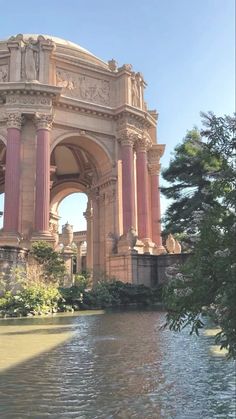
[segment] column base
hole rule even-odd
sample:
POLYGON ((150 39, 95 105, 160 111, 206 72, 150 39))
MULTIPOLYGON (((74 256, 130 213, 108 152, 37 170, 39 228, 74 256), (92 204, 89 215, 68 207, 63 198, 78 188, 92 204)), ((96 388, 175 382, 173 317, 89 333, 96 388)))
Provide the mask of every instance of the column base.
POLYGON ((41 231, 39 232, 34 232, 31 237, 30 241, 31 243, 40 241, 44 241, 50 244, 54 247, 55 242, 55 238, 51 233, 50 231, 41 231))
POLYGON ((155 254, 155 250, 156 246, 154 242, 149 238, 144 238, 142 239, 143 245, 143 253, 146 254, 155 254))
POLYGON ((23 237, 17 232, 8 232, 2 231, 0 234, 0 246, 4 246, 19 247, 21 240, 22 242, 23 237))
POLYGON ((157 246, 157 244, 155 248, 155 253, 153 254, 157 255, 166 254, 167 252, 166 248, 162 245, 157 246))
POLYGON ((135 248, 137 241, 137 235, 134 229, 131 228, 128 232, 124 234, 119 238, 117 246, 118 254, 127 254, 125 255, 131 254, 135 254, 139 252, 135 249, 135 248))

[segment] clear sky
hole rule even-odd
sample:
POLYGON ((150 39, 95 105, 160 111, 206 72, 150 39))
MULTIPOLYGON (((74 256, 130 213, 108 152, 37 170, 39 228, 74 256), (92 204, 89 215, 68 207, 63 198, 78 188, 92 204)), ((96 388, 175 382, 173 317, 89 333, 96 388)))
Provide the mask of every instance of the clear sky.
MULTIPOLYGON (((196 125, 200 126, 200 111, 214 111, 217 115, 232 114, 235 109, 235 0, 119 0, 68 0, 64 2, 57 0, 35 2, 31 0, 21 0, 8 2, 0 0, 0 39, 19 33, 37 33, 54 35, 77 43, 106 61, 114 57, 120 66, 126 63, 131 63, 135 71, 142 72, 147 83, 146 98, 149 109, 157 109, 159 116, 158 141, 166 144, 166 151, 162 161, 163 167, 168 165, 170 155, 176 144, 182 140, 187 130, 196 125)), ((60 207, 61 223, 68 221, 77 229, 84 229, 86 225, 81 223, 86 200, 79 199, 77 194, 73 197, 66 198, 60 207), (76 206, 78 210, 70 211, 76 206)), ((166 208, 166 202, 162 199, 162 208, 166 208)))

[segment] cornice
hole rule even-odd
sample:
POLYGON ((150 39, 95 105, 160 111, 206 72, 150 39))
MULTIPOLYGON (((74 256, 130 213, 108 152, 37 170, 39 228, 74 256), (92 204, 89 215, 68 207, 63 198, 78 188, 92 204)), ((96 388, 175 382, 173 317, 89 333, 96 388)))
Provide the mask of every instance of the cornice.
POLYGON ((61 91, 61 87, 32 82, 3 82, 5 83, 0 83, 0 94, 1 96, 5 96, 9 94, 28 94, 35 95, 33 94, 39 95, 48 96, 52 98, 59 98, 61 91))

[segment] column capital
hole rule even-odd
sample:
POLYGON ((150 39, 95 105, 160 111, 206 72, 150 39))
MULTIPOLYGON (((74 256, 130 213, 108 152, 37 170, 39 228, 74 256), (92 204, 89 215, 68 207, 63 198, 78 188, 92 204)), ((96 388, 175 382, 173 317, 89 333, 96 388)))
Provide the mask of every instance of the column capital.
POLYGON ((133 147, 136 139, 137 134, 135 134, 132 130, 126 129, 119 132, 119 141, 122 147, 124 146, 128 146, 133 147))
POLYGON ((151 148, 148 151, 148 160, 150 164, 155 163, 159 163, 159 161, 163 154, 164 154, 165 146, 164 144, 153 144, 151 148))
POLYGON ((143 135, 139 137, 138 137, 135 143, 135 148, 136 152, 146 152, 150 149, 151 145, 151 141, 147 136, 143 135))
POLYGON ((158 175, 160 174, 161 164, 156 162, 157 163, 149 163, 148 166, 149 171, 150 175, 158 175))
POLYGON ((20 112, 16 112, 14 113, 9 113, 7 116, 7 128, 17 128, 15 129, 21 130, 21 129, 23 122, 23 117, 20 112))
POLYGON ((52 115, 50 114, 36 113, 35 116, 35 121, 36 129, 38 130, 43 129, 50 130, 52 129, 53 119, 54 119, 52 115))

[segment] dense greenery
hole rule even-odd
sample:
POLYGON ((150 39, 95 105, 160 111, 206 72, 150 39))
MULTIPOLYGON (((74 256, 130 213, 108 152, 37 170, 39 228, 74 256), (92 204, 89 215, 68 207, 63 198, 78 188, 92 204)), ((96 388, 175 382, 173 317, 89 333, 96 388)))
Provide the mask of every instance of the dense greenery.
POLYGON ((142 285, 132 285, 113 280, 103 280, 96 283, 92 288, 88 288, 90 284, 89 278, 85 276, 79 275, 75 276, 74 284, 70 287, 63 287, 53 281, 49 283, 47 277, 44 279, 42 275, 42 271, 31 267, 29 271, 18 270, 12 273, 12 278, 15 277, 10 282, 2 281, 2 288, 0 288, 0 314, 3 316, 20 316, 50 314, 58 312, 88 309, 96 309, 133 305, 150 305, 161 301, 161 288, 151 289, 142 285))
POLYGON ((165 291, 165 301, 168 308, 167 323, 171 329, 180 330, 187 325, 191 325, 193 331, 197 332, 204 326, 203 313, 211 315, 221 328, 217 338, 221 345, 229 350, 229 356, 236 358, 236 245, 235 237, 236 231, 235 202, 235 142, 236 122, 235 117, 216 117, 213 113, 203 115, 204 129, 200 132, 195 129, 189 132, 181 145, 175 149, 175 154, 168 169, 164 171, 164 178, 174 183, 171 187, 162 189, 167 197, 172 197, 173 201, 167 212, 166 220, 166 229, 180 233, 194 252, 182 270, 173 268, 169 270, 170 281, 165 291))
POLYGON ((54 282, 62 281, 63 283, 63 279, 66 274, 66 270, 64 261, 59 253, 53 250, 53 248, 47 243, 43 241, 38 241, 33 244, 30 253, 33 258, 38 264, 42 266, 44 278, 47 278, 49 282, 56 281, 54 282))

